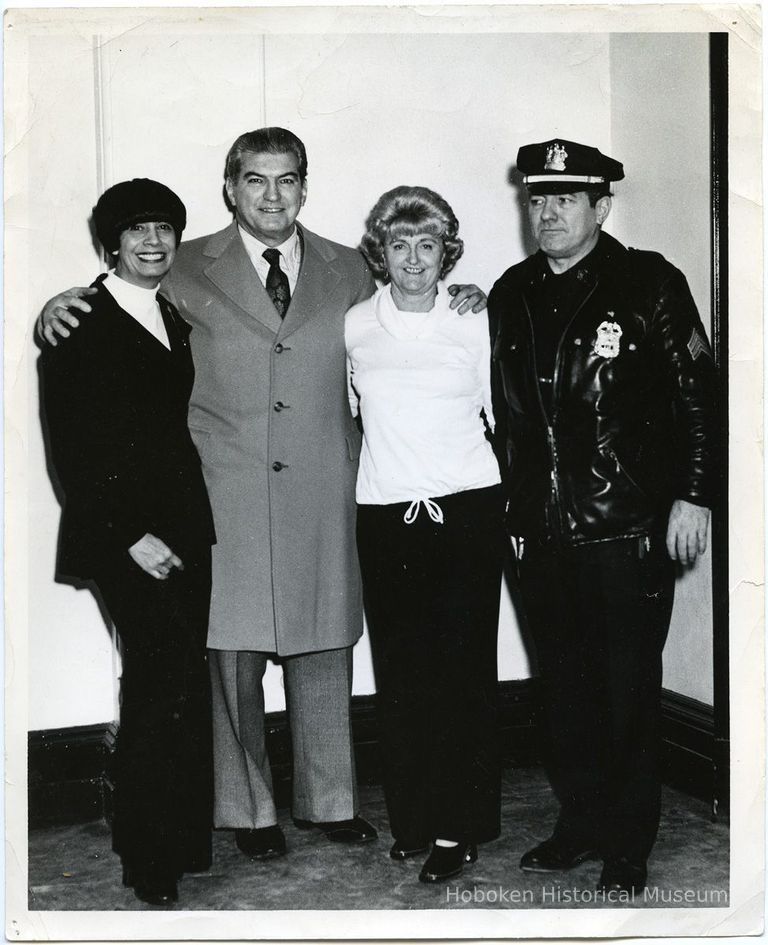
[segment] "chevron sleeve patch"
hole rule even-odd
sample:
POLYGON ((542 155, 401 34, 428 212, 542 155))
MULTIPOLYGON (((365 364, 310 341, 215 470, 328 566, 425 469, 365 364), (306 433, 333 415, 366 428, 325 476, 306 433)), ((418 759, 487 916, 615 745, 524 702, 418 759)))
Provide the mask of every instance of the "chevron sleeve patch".
POLYGON ((694 327, 687 345, 691 357, 694 362, 701 354, 711 358, 709 343, 696 326, 694 327))

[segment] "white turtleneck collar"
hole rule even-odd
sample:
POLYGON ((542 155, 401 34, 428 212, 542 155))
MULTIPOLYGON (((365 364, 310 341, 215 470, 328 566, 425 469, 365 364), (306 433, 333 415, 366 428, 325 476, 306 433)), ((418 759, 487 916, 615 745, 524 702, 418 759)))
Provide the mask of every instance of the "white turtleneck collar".
POLYGON ((398 309, 392 297, 391 284, 384 286, 374 297, 375 314, 380 324, 390 335, 400 340, 425 339, 433 333, 440 322, 456 316, 455 312, 450 309, 450 297, 444 284, 439 281, 433 307, 427 312, 411 312, 398 309))

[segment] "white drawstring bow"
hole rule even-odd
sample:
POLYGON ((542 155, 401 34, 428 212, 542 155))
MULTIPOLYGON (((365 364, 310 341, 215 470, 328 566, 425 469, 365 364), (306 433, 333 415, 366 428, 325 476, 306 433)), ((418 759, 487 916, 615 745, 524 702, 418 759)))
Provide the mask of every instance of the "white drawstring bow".
POLYGON ((405 513, 404 518, 404 523, 411 525, 417 518, 422 502, 431 520, 438 524, 444 524, 444 518, 442 510, 438 504, 429 498, 413 500, 405 513))

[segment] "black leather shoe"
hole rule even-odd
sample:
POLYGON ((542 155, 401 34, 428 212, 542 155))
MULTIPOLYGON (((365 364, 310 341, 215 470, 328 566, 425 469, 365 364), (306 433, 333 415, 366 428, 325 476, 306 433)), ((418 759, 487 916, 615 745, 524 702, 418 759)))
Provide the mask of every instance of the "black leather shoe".
POLYGON ((425 862, 419 875, 419 881, 426 883, 437 883, 461 874, 465 865, 473 863, 477 860, 477 848, 475 844, 471 844, 464 842, 452 847, 446 847, 434 845, 431 853, 425 862))
POLYGON ((634 863, 623 857, 606 859, 597 887, 598 891, 609 892, 626 892, 633 896, 642 892, 646 888, 647 872, 645 864, 634 863))
POLYGON ((545 873, 567 871, 587 860, 600 858, 598 852, 587 845, 576 846, 564 843, 554 839, 550 838, 524 854, 520 862, 520 867, 523 871, 545 873))
POLYGON ((162 878, 152 878, 144 876, 139 872, 128 867, 123 867, 123 886, 133 887, 134 893, 139 900, 148 904, 159 906, 167 906, 178 900, 178 891, 176 881, 170 877, 162 878))
POLYGON ((360 844, 369 842, 377 839, 378 835, 376 830, 370 823, 359 815, 347 820, 327 822, 315 822, 294 818, 294 825, 300 829, 308 829, 317 828, 323 831, 328 839, 334 842, 352 844, 360 844))
POLYGON ((270 859, 284 855, 286 851, 286 841, 282 830, 277 824, 265 828, 249 829, 235 829, 235 836, 236 844, 239 850, 254 860, 270 859))
POLYGON ((134 894, 141 901, 151 905, 160 906, 167 906, 178 900, 177 884, 174 882, 168 882, 161 884, 149 884, 141 883, 134 886, 134 894))
POLYGON ((420 854, 426 852, 429 845, 425 842, 414 842, 395 840, 395 841, 389 852, 389 856, 394 860, 402 861, 420 854))

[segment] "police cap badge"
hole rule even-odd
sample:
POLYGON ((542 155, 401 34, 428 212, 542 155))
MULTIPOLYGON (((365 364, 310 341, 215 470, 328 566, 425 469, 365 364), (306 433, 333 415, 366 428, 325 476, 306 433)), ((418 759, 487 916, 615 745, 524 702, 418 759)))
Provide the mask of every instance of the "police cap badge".
POLYGON ((584 190, 602 186, 608 187, 610 183, 624 178, 624 169, 621 163, 601 153, 597 148, 559 138, 520 147, 517 157, 517 168, 524 176, 524 184, 540 193, 584 190))

